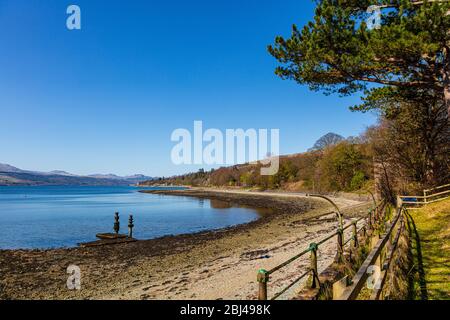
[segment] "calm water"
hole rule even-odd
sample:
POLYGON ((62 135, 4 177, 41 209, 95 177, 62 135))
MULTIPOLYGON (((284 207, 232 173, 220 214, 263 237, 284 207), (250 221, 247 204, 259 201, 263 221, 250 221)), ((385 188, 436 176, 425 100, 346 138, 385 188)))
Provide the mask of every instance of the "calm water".
POLYGON ((121 233, 127 233, 128 215, 133 213, 134 219, 134 228, 133 237, 140 239, 148 239, 173 234, 189 233, 220 228, 233 225, 249 222, 258 218, 259 214, 256 210, 232 206, 222 202, 183 197, 144 194, 137 192, 143 188, 127 187, 63 187, 51 186, 29 187, 0 187, 0 248, 43 248, 76 246, 78 242, 94 241, 96 233, 105 232, 113 232, 114 212, 120 211, 121 233))

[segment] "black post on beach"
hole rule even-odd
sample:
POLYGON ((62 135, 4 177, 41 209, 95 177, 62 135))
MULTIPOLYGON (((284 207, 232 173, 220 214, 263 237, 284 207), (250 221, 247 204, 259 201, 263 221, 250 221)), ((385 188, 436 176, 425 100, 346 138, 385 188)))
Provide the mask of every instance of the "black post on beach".
POLYGON ((269 279, 269 276, 267 271, 263 269, 261 269, 258 271, 257 280, 259 284, 258 299, 259 300, 267 300, 267 283, 269 279))
POLYGON ((115 233, 118 234, 120 229, 119 214, 119 212, 115 212, 115 216, 114 229, 115 233))
POLYGON ((128 231, 129 229, 128 236, 130 238, 132 238, 133 232, 133 226, 134 228, 133 219, 133 215, 129 215, 128 231))

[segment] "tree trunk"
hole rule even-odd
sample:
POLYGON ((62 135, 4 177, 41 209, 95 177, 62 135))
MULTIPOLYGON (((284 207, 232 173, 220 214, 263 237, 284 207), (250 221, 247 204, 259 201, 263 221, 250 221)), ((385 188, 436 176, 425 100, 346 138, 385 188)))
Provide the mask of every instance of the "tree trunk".
POLYGON ((450 121, 450 75, 450 71, 446 71, 446 76, 444 82, 444 97, 447 108, 448 116, 448 121, 450 121))
POLYGON ((448 120, 450 123, 450 44, 447 44, 444 48, 444 56, 445 62, 444 64, 443 75, 444 95, 445 103, 447 107, 448 116, 448 120))
MULTIPOLYGON (((450 42, 447 37, 447 42, 444 51, 446 63, 444 65, 444 97, 447 108, 448 116, 448 120, 450 123, 450 69, 450 42)), ((450 36, 450 30, 447 30, 447 36, 450 36)), ((447 15, 450 15, 450 10, 448 10, 447 15)))

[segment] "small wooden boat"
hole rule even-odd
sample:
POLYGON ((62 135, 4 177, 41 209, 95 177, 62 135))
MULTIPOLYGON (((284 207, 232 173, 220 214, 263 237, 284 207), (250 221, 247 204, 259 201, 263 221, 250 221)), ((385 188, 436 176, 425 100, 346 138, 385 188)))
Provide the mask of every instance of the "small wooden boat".
POLYGON ((127 237, 121 237, 123 238, 118 237, 120 238, 106 239, 102 239, 90 242, 80 243, 77 244, 81 247, 94 247, 108 245, 115 245, 133 242, 137 241, 136 239, 127 237))
POLYGON ((126 238, 129 236, 124 234, 108 233, 99 233, 95 235, 97 236, 96 237, 103 240, 121 239, 126 238))

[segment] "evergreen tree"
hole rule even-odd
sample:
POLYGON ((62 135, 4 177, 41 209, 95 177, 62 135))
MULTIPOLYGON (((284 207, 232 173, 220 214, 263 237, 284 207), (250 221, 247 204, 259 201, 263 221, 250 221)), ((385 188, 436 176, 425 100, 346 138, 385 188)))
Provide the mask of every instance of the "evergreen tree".
POLYGON ((434 96, 439 96, 445 103, 450 116, 450 0, 318 0, 314 19, 300 30, 294 24, 290 39, 277 37, 273 46, 269 46, 269 51, 281 64, 276 70, 276 74, 285 79, 291 79, 308 86, 314 90, 323 90, 327 93, 337 92, 342 95, 349 95, 358 91, 364 91, 364 103, 352 109, 365 111, 380 106, 379 102, 403 94, 405 90, 412 92, 419 90, 425 91, 434 96), (376 15, 377 10, 367 10, 373 5, 378 6, 381 15, 379 25, 372 28, 368 24, 376 15))

